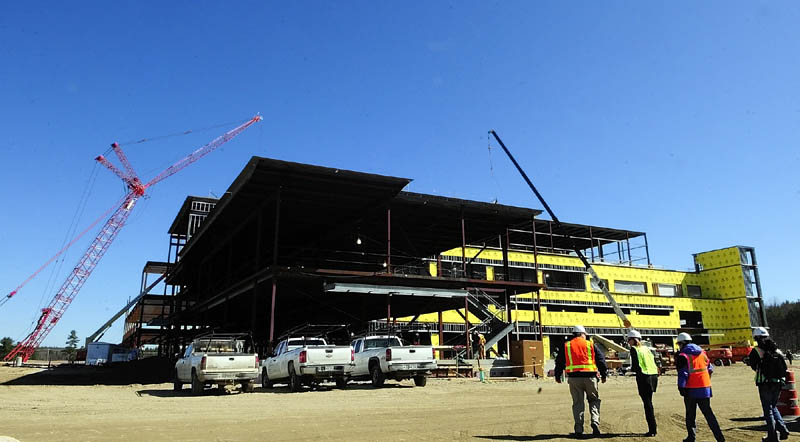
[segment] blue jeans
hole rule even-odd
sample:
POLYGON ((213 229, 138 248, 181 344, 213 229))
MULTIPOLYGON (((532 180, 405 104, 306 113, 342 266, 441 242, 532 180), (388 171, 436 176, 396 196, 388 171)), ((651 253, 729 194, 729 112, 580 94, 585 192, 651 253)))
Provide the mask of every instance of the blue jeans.
POLYGON ((686 441, 695 441, 696 435, 696 411, 699 407, 714 435, 716 441, 721 442, 725 440, 717 420, 710 406, 710 398, 694 398, 690 397, 690 392, 686 392, 684 399, 686 414, 686 427, 688 435, 686 441))
POLYGON ((768 433, 768 440, 773 441, 778 441, 777 432, 784 434, 789 432, 777 408, 777 404, 781 390, 781 385, 778 383, 769 383, 767 384, 758 385, 759 395, 766 424, 768 433))

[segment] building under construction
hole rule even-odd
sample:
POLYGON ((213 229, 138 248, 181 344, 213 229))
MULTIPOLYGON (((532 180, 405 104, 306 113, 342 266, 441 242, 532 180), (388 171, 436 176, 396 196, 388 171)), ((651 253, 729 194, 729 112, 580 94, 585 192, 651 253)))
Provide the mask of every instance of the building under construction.
POLYGON ((540 210, 407 192, 408 179, 253 157, 221 199, 187 197, 169 231, 168 261, 147 263, 143 272, 142 294, 126 317, 124 343, 131 346, 158 344, 161 353, 174 354, 196 333, 212 330, 250 333, 263 353, 284 333, 303 324, 343 324, 350 333, 384 331, 421 333, 430 343, 469 353, 470 331, 479 330, 498 354, 512 352, 511 340, 542 339, 545 355, 550 355, 550 342, 561 342, 574 324, 583 324, 589 333, 621 340, 625 328, 600 290, 592 282, 572 248, 573 240, 590 260, 636 329, 655 343, 673 345, 673 337, 686 330, 701 344, 737 343, 751 339, 751 327, 766 325, 754 248, 737 246, 694 255, 695 271, 665 270, 652 265, 646 233, 578 224, 564 224, 564 230, 554 232, 552 222, 539 218, 540 210), (154 274, 166 282, 156 295, 149 278, 154 274))

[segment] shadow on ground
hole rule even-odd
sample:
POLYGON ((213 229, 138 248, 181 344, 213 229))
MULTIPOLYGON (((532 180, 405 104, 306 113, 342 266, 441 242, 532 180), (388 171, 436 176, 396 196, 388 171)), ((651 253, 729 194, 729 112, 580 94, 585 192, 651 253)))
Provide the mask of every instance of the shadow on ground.
POLYGON ((627 433, 623 434, 615 433, 605 433, 598 436, 585 435, 587 437, 578 437, 573 434, 542 434, 530 436, 508 435, 477 435, 473 437, 481 439, 495 440, 512 441, 537 441, 542 440, 569 439, 582 440, 586 438, 594 439, 627 438, 642 438, 644 434, 636 433, 627 433))
POLYGON ((88 366, 80 364, 62 364, 45 370, 20 377, 6 382, 1 385, 62 385, 66 386, 109 385, 152 384, 171 382, 174 368, 174 363, 167 358, 152 357, 139 360, 114 364, 110 366, 88 366))
MULTIPOLYGON (((741 430, 754 431, 766 433, 767 429, 763 417, 748 417, 746 418, 732 418, 731 421, 738 422, 761 422, 757 425, 750 425, 738 427, 734 427, 733 429, 741 430)), ((783 418, 789 431, 793 433, 800 433, 800 417, 788 416, 784 416, 783 418)))
MULTIPOLYGON (((296 395, 313 392, 323 391, 340 390, 332 384, 328 386, 327 384, 314 387, 303 387, 299 392, 293 392, 286 386, 277 386, 269 388, 256 388, 253 393, 245 393, 248 394, 292 394, 296 395)), ((140 396, 149 396, 162 398, 177 397, 190 397, 194 396, 186 385, 184 388, 178 391, 171 389, 145 389, 135 392, 140 396)), ((388 384, 378 388, 373 387, 369 384, 348 384, 346 390, 368 390, 385 389, 387 390, 416 388, 410 385, 388 384)), ((218 387, 214 387, 205 389, 201 396, 218 396, 230 394, 240 394, 239 389, 226 389, 218 387)))

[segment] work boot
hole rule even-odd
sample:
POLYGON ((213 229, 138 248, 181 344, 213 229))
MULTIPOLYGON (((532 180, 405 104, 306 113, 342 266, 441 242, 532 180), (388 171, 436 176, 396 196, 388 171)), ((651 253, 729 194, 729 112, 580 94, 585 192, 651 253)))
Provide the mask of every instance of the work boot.
POLYGON ((790 434, 789 431, 784 431, 786 432, 781 432, 779 438, 780 440, 784 440, 788 439, 790 434))
POLYGON ((643 437, 654 437, 658 434, 657 433, 654 429, 653 431, 649 431, 643 435, 645 436, 643 437))
POLYGON ((598 425, 594 424, 591 425, 592 431, 592 435, 595 436, 600 436, 601 434, 600 430, 598 425))

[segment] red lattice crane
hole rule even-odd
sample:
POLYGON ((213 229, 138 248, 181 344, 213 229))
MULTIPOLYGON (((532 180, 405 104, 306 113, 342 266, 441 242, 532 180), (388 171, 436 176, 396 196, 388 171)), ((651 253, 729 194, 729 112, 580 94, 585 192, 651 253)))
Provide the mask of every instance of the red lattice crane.
MULTIPOLYGON (((113 143, 112 148, 123 167, 124 172, 115 166, 102 155, 94 159, 122 179, 129 190, 114 213, 110 216, 79 261, 48 305, 43 309, 33 331, 3 358, 7 361, 19 356, 26 362, 60 319, 122 228, 139 198, 145 195, 148 188, 176 173, 213 151, 242 132, 253 124, 261 120, 262 116, 256 116, 243 124, 218 137, 169 167, 145 184, 141 182, 118 143, 113 143)), ((6 300, 12 297, 44 267, 44 265, 7 296, 6 300)), ((53 261, 53 257, 45 266, 53 261)), ((56 256, 64 251, 63 248, 56 256)))

